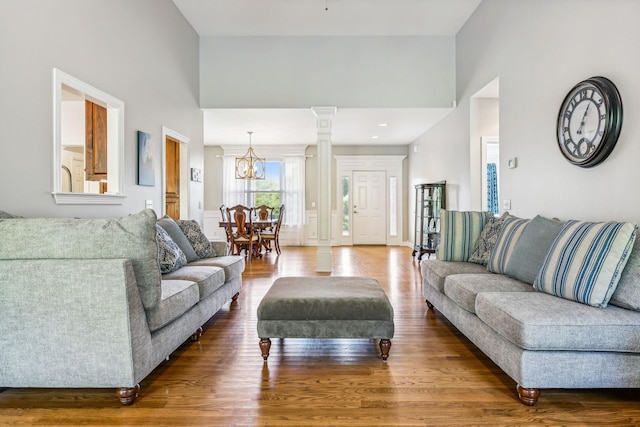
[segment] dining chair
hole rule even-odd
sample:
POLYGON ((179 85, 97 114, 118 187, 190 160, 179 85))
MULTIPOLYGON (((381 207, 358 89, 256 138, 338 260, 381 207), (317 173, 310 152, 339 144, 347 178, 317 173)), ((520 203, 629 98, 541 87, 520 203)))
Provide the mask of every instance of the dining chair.
POLYGON ((256 232, 252 222, 253 209, 242 205, 237 205, 227 209, 227 223, 230 239, 230 243, 232 254, 240 255, 244 249, 249 261, 255 256, 259 254, 261 239, 260 234, 256 232))
MULTIPOLYGON (((275 208, 265 205, 261 205, 254 208, 257 216, 257 219, 263 221, 273 220, 273 213, 275 208)), ((264 230, 273 231, 274 226, 264 227, 264 230)))
POLYGON ((275 227, 273 231, 265 231, 260 234, 262 240, 262 244, 265 248, 265 250, 270 251, 272 250, 271 245, 271 241, 273 241, 273 245, 278 255, 281 253, 279 241, 279 235, 282 223, 285 210, 285 205, 281 205, 277 221, 275 227))
MULTIPOLYGON (((224 222, 229 222, 228 219, 228 213, 225 204, 222 204, 219 209, 220 209, 221 215, 221 221, 224 222)), ((230 243, 230 237, 228 225, 224 227, 227 242, 230 243)))

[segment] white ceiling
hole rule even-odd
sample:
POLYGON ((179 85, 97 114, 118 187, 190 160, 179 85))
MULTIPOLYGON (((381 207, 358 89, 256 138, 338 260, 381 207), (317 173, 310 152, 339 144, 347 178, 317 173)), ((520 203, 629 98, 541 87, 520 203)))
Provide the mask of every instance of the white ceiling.
MULTIPOLYGON (((482 0, 172 0, 200 36, 414 36, 455 35, 478 6, 482 0)), ((310 109, 212 109, 204 111, 204 145, 248 144, 247 131, 253 131, 254 144, 315 144, 317 138, 315 117, 310 109)), ((447 114, 451 109, 414 108, 408 109, 339 109, 333 120, 332 143, 340 145, 409 144, 447 114), (382 128, 379 123, 388 123, 382 128)))

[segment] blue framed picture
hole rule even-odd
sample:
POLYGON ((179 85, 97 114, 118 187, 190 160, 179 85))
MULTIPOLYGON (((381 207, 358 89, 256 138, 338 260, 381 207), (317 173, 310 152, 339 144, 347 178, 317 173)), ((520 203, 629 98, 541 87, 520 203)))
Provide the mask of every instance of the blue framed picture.
POLYGON ((150 134, 138 130, 138 185, 145 186, 155 186, 155 177, 154 156, 153 158, 154 149, 153 142, 150 134))

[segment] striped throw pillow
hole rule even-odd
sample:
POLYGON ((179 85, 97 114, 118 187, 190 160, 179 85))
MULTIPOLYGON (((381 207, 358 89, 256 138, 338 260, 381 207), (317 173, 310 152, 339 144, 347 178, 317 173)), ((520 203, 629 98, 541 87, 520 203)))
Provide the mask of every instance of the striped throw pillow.
POLYGON ((531 220, 529 219, 522 219, 514 217, 510 217, 505 220, 495 245, 492 251, 486 268, 491 272, 499 274, 504 274, 508 263, 512 255, 517 243, 525 228, 531 220))
POLYGON ((493 216, 493 212, 467 211, 459 211, 441 210, 440 215, 441 232, 440 237, 440 242, 438 248, 438 259, 445 261, 468 261, 478 238, 488 220, 493 216))
POLYGON ((606 307, 617 286, 622 271, 627 262, 636 237, 637 228, 635 224, 616 222, 599 223, 571 220, 566 223, 554 241, 539 273, 534 282, 534 287, 543 292, 596 307, 606 307))

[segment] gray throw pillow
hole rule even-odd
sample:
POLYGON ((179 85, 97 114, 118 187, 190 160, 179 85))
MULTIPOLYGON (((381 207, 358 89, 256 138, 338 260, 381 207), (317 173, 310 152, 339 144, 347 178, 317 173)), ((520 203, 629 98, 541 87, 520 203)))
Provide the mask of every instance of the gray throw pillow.
POLYGON ((177 270, 187 264, 187 260, 185 255, 175 242, 171 238, 167 232, 160 226, 156 224, 156 229, 158 245, 158 261, 161 273, 166 274, 177 270))
POLYGON ((194 220, 177 220, 176 222, 187 238, 197 255, 200 259, 213 257, 217 256, 214 248, 211 243, 202 230, 199 224, 194 220))
POLYGON ((157 224, 165 230, 186 256, 187 262, 191 262, 199 259, 189 241, 176 222, 170 217, 165 215, 157 221, 157 224))
POLYGON ((505 274, 526 283, 533 284, 543 264, 551 246, 565 223, 558 220, 549 219, 539 216, 537 216, 530 220, 524 229, 514 248, 513 252, 505 268, 505 274))

